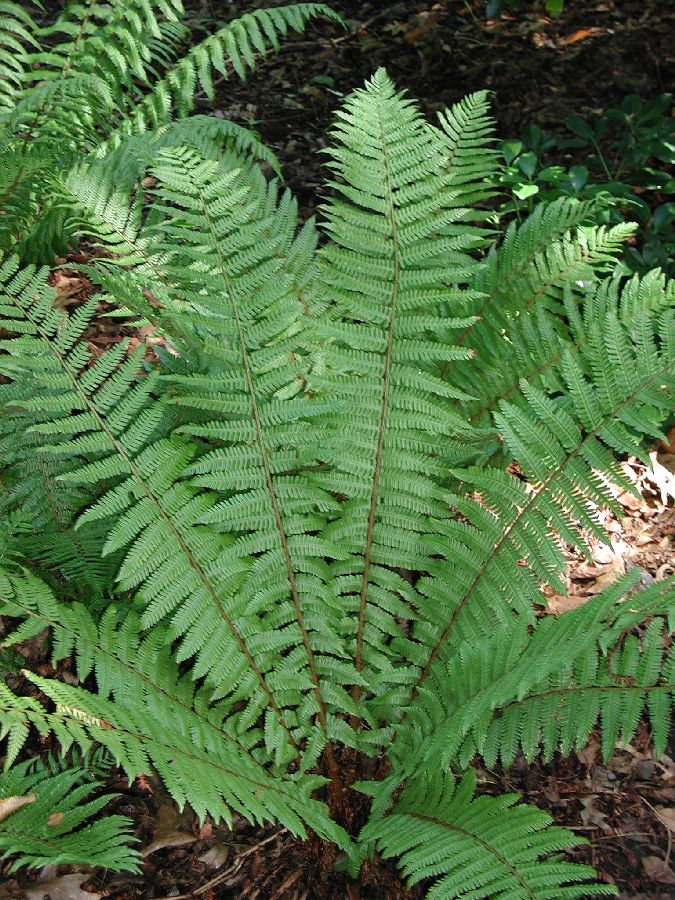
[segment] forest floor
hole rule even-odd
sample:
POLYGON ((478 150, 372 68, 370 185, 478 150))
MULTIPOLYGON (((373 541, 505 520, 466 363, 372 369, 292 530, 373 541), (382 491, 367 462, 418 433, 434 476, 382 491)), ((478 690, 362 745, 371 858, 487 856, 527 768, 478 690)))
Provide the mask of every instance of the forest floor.
MULTIPOLYGON (((203 109, 254 126, 279 156, 287 183, 299 198, 303 217, 313 214, 322 191, 322 146, 339 100, 382 65, 431 114, 472 91, 487 88, 494 92, 493 107, 501 137, 514 137, 533 121, 546 131, 560 131, 565 115, 577 114, 591 118, 632 92, 647 97, 672 89, 675 79, 675 6, 661 0, 567 0, 564 14, 555 20, 542 14, 539 3, 488 22, 479 0, 384 2, 334 0, 331 5, 347 19, 347 32, 321 22, 268 59, 246 84, 227 82, 214 105, 204 103, 203 109)), ((403 894, 384 868, 372 871, 372 884, 360 893, 340 879, 316 892, 307 876, 318 860, 281 829, 256 829, 237 817, 233 827, 200 825, 190 810, 180 814, 155 778, 139 778, 131 787, 115 776, 105 786, 121 793, 110 808, 133 818, 143 851, 142 875, 103 876, 81 869, 48 867, 40 873, 8 878, 0 886, 0 900, 70 900, 186 898, 249 900, 336 900, 418 898, 420 893, 403 894)), ((516 791, 589 840, 570 857, 596 866, 602 877, 618 886, 624 900, 660 900, 675 895, 675 861, 672 848, 675 823, 675 742, 671 741, 670 755, 658 761, 652 754, 647 726, 641 726, 633 742, 603 762, 597 737, 580 753, 529 766, 522 758, 507 770, 478 768, 479 785, 485 793, 516 791)), ((634 458, 623 463, 642 497, 618 496, 625 517, 604 513, 610 544, 594 543, 591 561, 569 553, 568 596, 550 594, 548 614, 558 615, 583 602, 632 566, 640 566, 644 582, 663 578, 675 571, 675 429, 667 445, 654 446, 652 471, 634 458)), ((247 3, 195 0, 190 4, 206 30, 213 30, 213 18, 227 20, 253 6, 278 5, 270 2, 247 3)), ((54 276, 65 305, 80 298, 89 287, 72 271, 54 276)), ((35 671, 47 663, 43 648, 33 643, 25 647, 26 664, 35 671)), ((113 326, 91 337, 102 347, 120 338, 113 326)))

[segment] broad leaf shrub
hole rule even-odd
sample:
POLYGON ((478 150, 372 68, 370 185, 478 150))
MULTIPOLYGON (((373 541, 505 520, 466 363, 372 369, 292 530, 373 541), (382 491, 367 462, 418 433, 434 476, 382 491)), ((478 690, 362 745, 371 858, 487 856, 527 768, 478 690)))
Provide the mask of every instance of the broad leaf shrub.
POLYGON ((633 491, 616 458, 657 437, 672 404, 674 287, 659 271, 627 279, 611 274, 632 225, 588 226, 589 203, 561 197, 497 236, 489 212, 500 176, 485 93, 473 94, 429 124, 381 70, 339 109, 327 153, 331 193, 320 219, 299 227, 295 200, 237 148, 160 147, 134 171, 150 185, 144 195, 90 158, 58 176, 67 231, 99 246, 85 270, 101 291, 69 314, 55 306, 47 270, 9 253, 0 271, 3 491, 2 615, 14 623, 7 646, 49 629, 53 662, 73 657, 79 685, 24 672, 38 696, 0 689, 0 711, 9 771, 33 729, 55 737, 64 755, 101 745, 130 778, 154 769, 179 805, 190 804, 201 818, 279 823, 299 837, 323 841, 326 861, 344 859, 353 878, 372 854, 394 859, 409 883, 424 881, 430 898, 491 897, 556 898, 616 893, 588 867, 567 863, 563 851, 582 840, 515 796, 479 797, 471 767, 476 754, 491 764, 581 749, 596 727, 606 756, 647 717, 657 753, 665 750, 675 683, 672 579, 638 590, 639 572, 630 573, 582 607, 558 617, 536 614, 545 604, 543 583, 563 591, 564 543, 588 552, 586 535, 603 536, 596 509, 613 504, 611 483, 633 491), (87 340, 101 298, 154 327, 166 346, 153 358, 126 340, 96 355, 87 340))
POLYGON ((675 251, 675 203, 668 199, 675 190, 675 180, 672 173, 675 162, 675 120, 672 115, 672 95, 664 93, 645 101, 637 95, 625 96, 619 107, 610 109, 592 123, 579 116, 571 116, 564 121, 568 134, 563 137, 545 133, 535 124, 528 126, 518 140, 512 139, 502 142, 501 150, 506 166, 501 178, 510 197, 499 209, 504 216, 530 211, 535 203, 565 197, 596 201, 591 220, 598 224, 615 225, 626 219, 634 219, 639 226, 633 239, 625 247, 620 263, 624 270, 643 274, 658 266, 672 276, 675 251), (584 164, 569 164, 571 156, 584 159, 584 164))

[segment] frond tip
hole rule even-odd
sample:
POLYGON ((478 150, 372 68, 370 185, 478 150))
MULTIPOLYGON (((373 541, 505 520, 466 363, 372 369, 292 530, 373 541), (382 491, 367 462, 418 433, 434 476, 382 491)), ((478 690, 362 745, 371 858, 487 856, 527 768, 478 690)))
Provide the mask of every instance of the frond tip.
POLYGON ((362 840, 373 840, 384 858, 399 857, 399 865, 411 885, 429 878, 438 878, 427 894, 427 900, 465 900, 484 897, 535 900, 557 900, 618 893, 613 886, 594 882, 595 872, 591 867, 566 862, 558 852, 584 842, 566 828, 553 827, 551 819, 545 812, 519 802, 515 793, 496 797, 474 796, 476 781, 474 773, 469 771, 458 786, 451 775, 415 780, 408 785, 390 814, 369 824, 360 835, 362 840))
POLYGON ((5 815, 0 814, 0 851, 3 859, 16 856, 9 868, 10 873, 24 866, 37 867, 52 864, 104 866, 115 871, 140 872, 138 853, 128 845, 133 839, 128 818, 117 815, 99 815, 113 795, 107 794, 90 797, 99 786, 80 768, 61 768, 51 772, 46 766, 29 761, 18 765, 0 776, 0 810, 4 808, 5 815), (96 821, 89 821, 95 815, 96 821))

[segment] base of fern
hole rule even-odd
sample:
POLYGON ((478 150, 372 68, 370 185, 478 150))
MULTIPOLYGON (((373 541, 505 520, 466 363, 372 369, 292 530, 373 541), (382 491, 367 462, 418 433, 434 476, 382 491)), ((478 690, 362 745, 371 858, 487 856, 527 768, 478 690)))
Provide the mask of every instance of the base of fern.
POLYGON ((340 862, 334 846, 326 843, 313 836, 306 843, 292 838, 286 833, 281 833, 277 844, 260 858, 252 857, 250 864, 241 870, 237 885, 231 885, 223 897, 244 897, 259 900, 287 900, 298 898, 305 900, 422 900, 426 891, 419 886, 409 890, 401 880, 394 863, 376 858, 363 864, 358 883, 333 867, 340 862))

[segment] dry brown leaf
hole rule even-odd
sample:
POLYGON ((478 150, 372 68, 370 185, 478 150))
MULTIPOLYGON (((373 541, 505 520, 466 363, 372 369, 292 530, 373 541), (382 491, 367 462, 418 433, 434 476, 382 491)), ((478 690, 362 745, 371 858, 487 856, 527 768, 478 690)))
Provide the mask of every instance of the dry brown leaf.
POLYGON ((664 860, 656 856, 644 856, 641 861, 646 875, 652 880, 662 884, 668 884, 675 885, 675 872, 666 864, 664 860))
MULTIPOLYGON (((190 826, 183 815, 179 818, 178 809, 168 796, 160 795, 160 801, 156 819, 154 837, 152 841, 141 853, 144 858, 157 851, 164 848, 185 846, 195 842, 198 838, 190 832, 190 826)), ((188 818, 192 819, 192 813, 188 818)))
POLYGON ((60 812, 55 812, 48 817, 47 824, 50 827, 55 827, 59 825, 63 820, 64 814, 60 812))
POLYGON ((599 27, 591 27, 587 28, 580 28, 573 32, 569 35, 558 40, 558 44, 561 46, 568 46, 586 39, 603 31, 603 29, 599 27))
POLYGON ((580 750, 576 754, 580 762, 589 769, 599 760, 601 755, 600 750, 600 743, 596 734, 594 732, 589 738, 588 743, 580 750))
POLYGON ((585 595, 572 595, 565 596, 555 593, 547 598, 548 602, 548 609, 550 613, 557 616, 570 611, 579 607, 588 601, 589 597, 585 595))
POLYGON ((189 845, 199 840, 195 836, 186 832, 174 831, 153 840, 140 854, 144 858, 161 849, 170 848, 175 848, 189 845))
POLYGON ((23 796, 12 796, 0 799, 0 820, 1 822, 17 810, 28 804, 33 803, 36 799, 36 795, 33 793, 23 796))
POLYGON ((55 271, 52 277, 52 283, 56 291, 56 296, 54 305, 58 308, 63 308, 74 302, 75 296, 87 290, 89 286, 89 282, 80 276, 70 276, 61 271, 55 271))
POLYGON ((668 830, 675 833, 675 807, 667 807, 663 808, 654 809, 658 817, 668 829, 668 830))
POLYGON ((100 900, 104 895, 97 892, 84 891, 80 886, 92 876, 85 873, 62 875, 47 881, 38 881, 23 890, 26 900, 44 900, 46 895, 52 900, 100 900))
POLYGON ((205 864, 207 869, 217 870, 223 866, 228 860, 230 856, 230 850, 228 846, 221 843, 217 843, 199 857, 199 860, 205 864))
POLYGON ((597 799, 597 795, 589 795, 580 798, 583 808, 581 812, 581 818, 585 826, 595 826, 604 829, 607 827, 607 822, 606 815, 594 805, 597 799))

